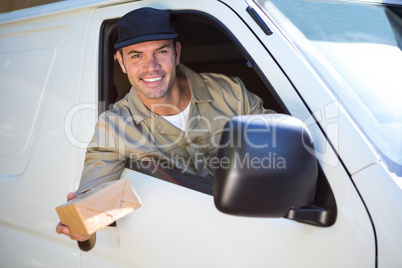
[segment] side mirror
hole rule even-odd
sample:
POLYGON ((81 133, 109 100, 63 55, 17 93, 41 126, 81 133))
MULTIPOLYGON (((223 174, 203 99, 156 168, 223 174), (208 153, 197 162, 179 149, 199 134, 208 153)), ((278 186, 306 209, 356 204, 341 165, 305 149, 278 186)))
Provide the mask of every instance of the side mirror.
POLYGON ((300 214, 305 214, 310 217, 309 213, 295 213, 295 209, 309 207, 313 202, 317 185, 318 165, 314 153, 312 136, 303 122, 296 118, 287 115, 277 114, 269 114, 265 115, 254 115, 233 117, 226 125, 222 134, 218 155, 220 162, 215 172, 213 195, 216 207, 222 212, 233 215, 257 217, 286 217, 293 209, 292 215, 296 215, 294 219, 304 221, 297 218, 300 214))

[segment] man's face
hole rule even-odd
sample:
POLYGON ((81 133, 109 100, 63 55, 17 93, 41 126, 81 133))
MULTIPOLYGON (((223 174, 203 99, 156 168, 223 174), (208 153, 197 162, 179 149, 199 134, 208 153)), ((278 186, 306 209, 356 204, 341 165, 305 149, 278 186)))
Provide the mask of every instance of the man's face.
POLYGON ((172 87, 176 82, 176 67, 180 62, 180 43, 176 43, 176 52, 173 45, 173 40, 161 40, 159 41, 152 41, 140 43, 122 48, 123 56, 118 51, 117 55, 120 65, 124 73, 126 73, 131 84, 137 91, 141 98, 152 99, 161 99, 167 95, 172 87))

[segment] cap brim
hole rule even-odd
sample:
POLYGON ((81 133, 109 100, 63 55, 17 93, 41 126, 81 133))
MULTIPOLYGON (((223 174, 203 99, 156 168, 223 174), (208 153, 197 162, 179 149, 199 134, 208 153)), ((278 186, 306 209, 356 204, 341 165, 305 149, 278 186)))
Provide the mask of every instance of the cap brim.
POLYGON ((170 33, 168 34, 157 34, 142 36, 126 40, 120 42, 115 44, 114 48, 118 49, 135 44, 149 41, 164 40, 173 39, 177 37, 179 35, 176 33, 170 33))

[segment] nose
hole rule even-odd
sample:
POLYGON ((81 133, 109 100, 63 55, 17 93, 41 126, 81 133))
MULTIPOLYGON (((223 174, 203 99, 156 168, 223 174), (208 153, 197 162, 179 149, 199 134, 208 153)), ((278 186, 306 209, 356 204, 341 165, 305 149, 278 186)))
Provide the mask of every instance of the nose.
POLYGON ((158 61, 158 60, 155 55, 151 55, 147 57, 143 66, 143 68, 147 71, 153 71, 158 70, 160 69, 160 65, 158 61))

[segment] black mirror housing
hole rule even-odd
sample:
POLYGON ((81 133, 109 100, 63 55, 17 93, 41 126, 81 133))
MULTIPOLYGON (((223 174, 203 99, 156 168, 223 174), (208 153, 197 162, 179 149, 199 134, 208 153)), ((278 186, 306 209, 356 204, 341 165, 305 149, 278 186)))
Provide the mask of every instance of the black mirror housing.
POLYGON ((276 114, 239 116, 226 123, 221 139, 218 154, 220 162, 215 171, 214 187, 213 191, 215 204, 219 211, 232 215, 258 217, 284 217, 291 209, 308 206, 313 203, 316 187, 318 172, 318 164, 315 156, 312 137, 306 126, 299 119, 286 115, 276 114))

